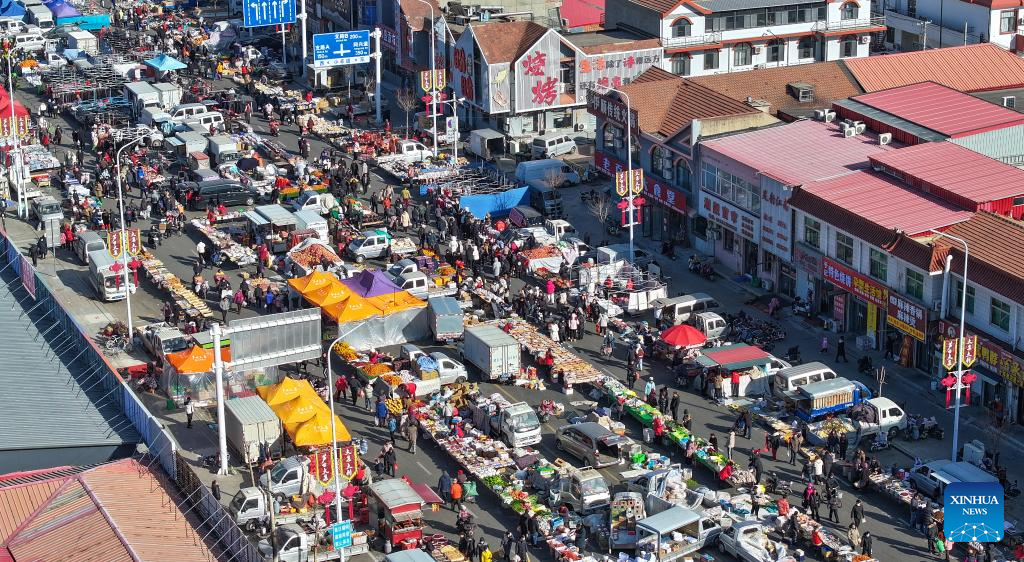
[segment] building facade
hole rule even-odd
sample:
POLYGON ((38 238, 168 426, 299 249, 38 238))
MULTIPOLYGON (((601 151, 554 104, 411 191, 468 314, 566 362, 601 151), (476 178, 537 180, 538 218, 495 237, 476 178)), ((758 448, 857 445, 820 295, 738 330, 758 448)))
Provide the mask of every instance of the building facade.
POLYGON ((1018 30, 1024 30, 1024 11, 1019 2, 1007 0, 984 0, 975 2, 958 0, 879 0, 876 8, 885 19, 888 29, 885 35, 885 46, 903 51, 920 51, 926 43, 928 49, 982 43, 992 43, 1009 50, 1018 50, 1024 47, 1018 30))
POLYGON ((605 87, 617 88, 629 83, 647 69, 661 63, 663 51, 657 41, 614 32, 583 33, 564 36, 557 31, 529 21, 469 24, 451 47, 451 85, 457 98, 465 98, 459 107, 460 127, 464 129, 492 128, 514 139, 527 139, 544 133, 594 131, 593 120, 587 112, 587 97, 590 90, 605 87))
POLYGON ((697 76, 868 56, 873 34, 881 34, 885 29, 884 20, 873 13, 870 0, 838 2, 800 2, 792 0, 774 0, 758 3, 758 8, 749 8, 730 0, 606 0, 606 24, 632 30, 661 39, 665 49, 664 69, 681 76, 697 76))

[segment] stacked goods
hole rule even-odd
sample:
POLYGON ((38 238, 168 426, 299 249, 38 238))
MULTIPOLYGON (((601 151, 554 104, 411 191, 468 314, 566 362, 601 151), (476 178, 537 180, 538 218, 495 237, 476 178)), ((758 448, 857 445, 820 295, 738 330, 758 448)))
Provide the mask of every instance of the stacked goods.
POLYGON ((385 398, 385 405, 389 413, 397 415, 401 413, 404 410, 404 406, 400 398, 385 398))
POLYGON ((541 246, 541 247, 520 251, 520 255, 526 260, 556 257, 562 257, 560 252, 555 246, 541 246))
POLYGON ((346 361, 354 361, 358 358, 358 354, 355 349, 350 346, 347 342, 339 342, 334 345, 333 352, 346 361))
POLYGON ((830 433, 834 432, 843 439, 849 433, 854 432, 855 428, 846 420, 839 418, 831 418, 819 422, 813 423, 808 425, 808 431, 820 438, 822 442, 826 441, 830 433))
POLYGON ((501 328, 515 339, 534 356, 543 356, 551 349, 554 360, 553 369, 564 373, 564 378, 567 383, 576 384, 595 381, 603 375, 592 365, 537 331, 533 325, 521 320, 509 320, 490 323, 501 328))
POLYGON ((328 246, 320 244, 311 244, 301 249, 293 251, 289 253, 289 258, 295 263, 308 270, 322 263, 337 264, 343 260, 328 246))

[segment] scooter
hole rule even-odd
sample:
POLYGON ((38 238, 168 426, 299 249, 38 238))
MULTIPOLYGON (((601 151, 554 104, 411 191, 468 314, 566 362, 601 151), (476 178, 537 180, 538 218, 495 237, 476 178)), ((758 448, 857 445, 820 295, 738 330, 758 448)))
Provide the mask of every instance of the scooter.
POLYGON ((794 301, 792 306, 794 315, 801 315, 810 316, 810 303, 806 301, 799 297, 796 297, 794 301))
POLYGON ((782 358, 783 360, 795 366, 802 362, 799 346, 793 346, 787 350, 786 354, 782 358))

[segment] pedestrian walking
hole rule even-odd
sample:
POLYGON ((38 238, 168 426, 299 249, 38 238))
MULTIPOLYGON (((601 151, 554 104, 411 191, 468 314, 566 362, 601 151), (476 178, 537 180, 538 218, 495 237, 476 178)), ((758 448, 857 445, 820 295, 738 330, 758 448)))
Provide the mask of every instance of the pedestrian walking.
POLYGON ((846 354, 846 349, 845 338, 843 335, 839 335, 837 342, 836 351, 836 356, 835 361, 838 362, 841 360, 843 362, 848 362, 846 354))
MULTIPOLYGON (((851 517, 853 521, 852 524, 859 528, 863 523, 865 518, 863 505, 861 500, 857 499, 851 510, 851 517)), ((865 539, 867 534, 865 533, 865 539)))
POLYGON ((835 489, 830 489, 828 496, 828 519, 832 522, 839 523, 839 511, 842 503, 840 493, 835 489))
POLYGON ((850 543, 852 549, 855 551, 860 547, 861 541, 861 536, 859 530, 855 524, 851 522, 848 527, 847 536, 850 543))
POLYGON ((385 449, 384 459, 385 465, 385 469, 390 476, 394 477, 396 474, 398 466, 397 459, 397 455, 393 447, 389 445, 385 449))
POLYGON ((452 484, 452 479, 447 470, 443 470, 438 482, 438 494, 444 503, 448 503, 450 500, 450 491, 452 484))
POLYGON ((679 422, 678 414, 678 410, 680 403, 680 398, 677 392, 673 392, 669 407, 672 416, 672 420, 677 423, 679 422))
POLYGON ((193 428, 194 405, 192 401, 191 396, 186 396, 184 404, 184 407, 187 420, 187 428, 193 428))
POLYGON ((458 512, 462 505, 463 493, 463 485, 457 481, 452 483, 449 494, 451 502, 451 507, 453 511, 458 512))
POLYGON ((872 547, 873 539, 872 535, 869 531, 865 531, 862 536, 862 547, 861 554, 868 556, 872 556, 872 547))
POLYGON ((829 340, 828 335, 823 335, 821 341, 820 352, 823 354, 827 354, 829 350, 830 344, 829 340))
POLYGON ((732 460, 732 454, 735 447, 735 440, 736 436, 735 433, 735 429, 730 429, 728 434, 727 445, 727 456, 728 460, 732 460))
POLYGON ((802 442, 802 435, 798 432, 793 432, 789 441, 789 465, 795 465, 802 442))
POLYGON ((395 434, 398 428, 398 424, 397 419, 393 416, 389 416, 386 422, 387 428, 389 432, 390 440, 392 444, 396 444, 395 438, 395 434))
POLYGON ((409 442, 409 453, 416 454, 416 447, 418 436, 418 426, 414 420, 410 419, 406 428, 406 436, 409 442))

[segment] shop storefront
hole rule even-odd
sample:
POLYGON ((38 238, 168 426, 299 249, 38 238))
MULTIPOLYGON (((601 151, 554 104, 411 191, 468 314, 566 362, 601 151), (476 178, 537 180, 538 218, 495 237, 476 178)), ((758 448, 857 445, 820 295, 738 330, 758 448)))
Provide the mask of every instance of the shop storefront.
MULTIPOLYGON (((687 230, 686 197, 685 193, 668 185, 644 172, 644 191, 645 203, 640 210, 641 234, 656 241, 671 240, 678 242, 687 241, 687 230)), ((612 177, 617 173, 627 169, 626 165, 616 157, 597 149, 594 154, 594 163, 602 173, 612 177)))
MULTIPOLYGON (((971 390, 981 397, 981 403, 990 409, 993 402, 997 397, 1003 405, 1008 421, 1024 425, 1024 358, 1006 349, 1002 343, 985 337, 967 327, 964 336, 969 339, 977 337, 976 360, 970 368, 978 377, 971 390)), ((934 359, 941 369, 942 341, 946 339, 957 339, 959 335, 959 323, 955 320, 939 320, 939 336, 936 340, 934 359)))
POLYGON ((759 217, 748 212, 736 205, 726 201, 702 189, 699 214, 709 222, 709 237, 713 237, 713 255, 718 262, 735 272, 745 273, 756 278, 760 256, 758 242, 761 225, 759 217))
POLYGON ((831 310, 836 331, 851 333, 856 336, 856 344, 863 349, 878 349, 884 325, 881 317, 888 310, 889 292, 887 288, 828 257, 823 257, 821 273, 824 283, 824 292, 832 304, 831 310))
POLYGON ((792 250, 792 266, 795 271, 795 293, 809 303, 811 315, 816 315, 821 313, 829 307, 828 296, 823 289, 825 284, 821 275, 823 255, 819 252, 801 243, 795 243, 792 250))
POLYGON ((886 352, 891 341, 893 346, 893 351, 899 358, 899 363, 906 367, 916 367, 923 370, 928 370, 931 359, 930 354, 926 353, 926 346, 928 319, 928 311, 921 305, 898 293, 890 291, 887 298, 886 321, 887 325, 895 330, 885 336, 886 352))

